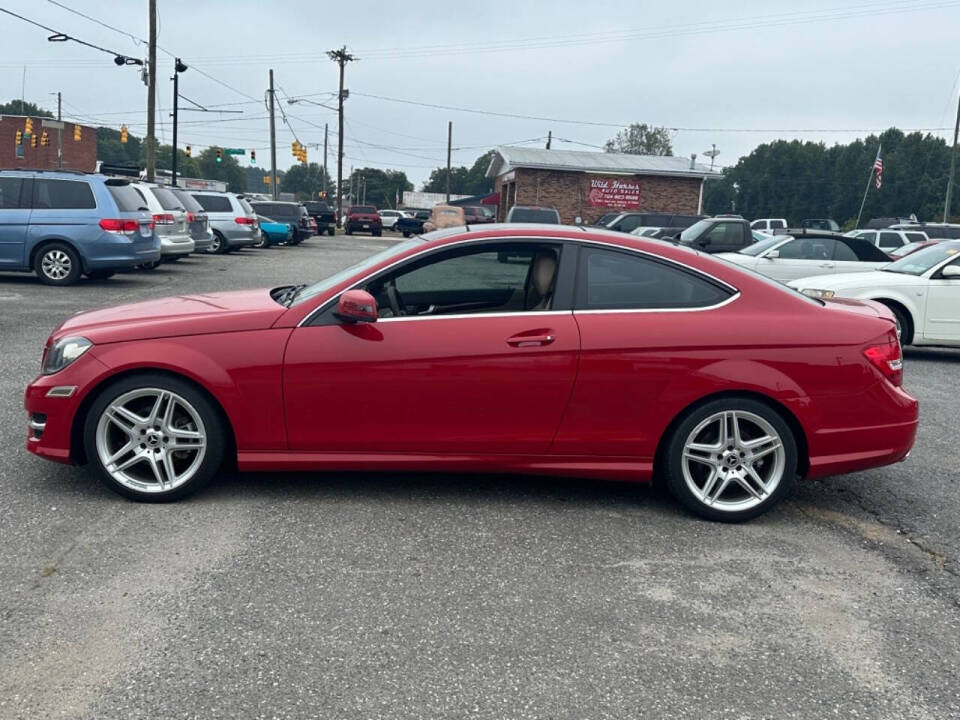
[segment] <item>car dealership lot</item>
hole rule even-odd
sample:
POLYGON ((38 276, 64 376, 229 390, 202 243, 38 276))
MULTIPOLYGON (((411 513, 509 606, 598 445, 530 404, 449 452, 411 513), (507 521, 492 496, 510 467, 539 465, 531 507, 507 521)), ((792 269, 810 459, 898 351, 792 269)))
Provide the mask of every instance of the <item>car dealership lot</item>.
POLYGON ((906 464, 800 486, 789 501, 754 522, 733 526, 698 521, 659 490, 589 481, 502 477, 308 474, 224 476, 191 500, 171 505, 138 505, 118 498, 85 472, 45 463, 24 451, 23 388, 37 372, 43 340, 64 316, 79 309, 175 294, 311 281, 396 241, 389 237, 313 237, 301 246, 186 259, 158 270, 65 288, 45 288, 32 276, 0 276, 0 318, 4 356, 0 421, 0 717, 460 717, 619 717, 644 715, 690 717, 948 717, 960 714, 954 681, 960 670, 960 546, 955 384, 960 351, 907 350, 905 388, 921 400, 921 426, 916 449, 906 464))

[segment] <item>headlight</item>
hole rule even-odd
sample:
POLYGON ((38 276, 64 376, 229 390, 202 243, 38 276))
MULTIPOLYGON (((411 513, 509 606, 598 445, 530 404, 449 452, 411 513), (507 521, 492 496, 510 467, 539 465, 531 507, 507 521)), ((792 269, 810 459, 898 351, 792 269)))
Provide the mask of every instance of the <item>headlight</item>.
POLYGON ((47 375, 55 373, 65 368, 87 351, 94 344, 87 339, 82 337, 67 337, 59 340, 48 350, 44 356, 42 363, 41 373, 47 375))
POLYGON ((829 290, 811 288, 801 289, 801 293, 812 298, 825 299, 833 298, 835 295, 835 291, 829 290))

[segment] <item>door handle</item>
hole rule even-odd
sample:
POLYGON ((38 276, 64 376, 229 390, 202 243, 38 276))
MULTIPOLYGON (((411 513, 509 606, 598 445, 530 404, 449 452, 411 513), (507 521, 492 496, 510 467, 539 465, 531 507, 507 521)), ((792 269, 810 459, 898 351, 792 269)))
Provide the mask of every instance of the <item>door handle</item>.
POLYGON ((526 347, 545 346, 555 342, 555 336, 551 334, 528 335, 520 334, 512 337, 507 340, 507 344, 513 347, 526 347))
POLYGON ((820 267, 827 268, 831 268, 835 267, 835 264, 831 262, 825 262, 827 263, 822 263, 821 262, 820 267))

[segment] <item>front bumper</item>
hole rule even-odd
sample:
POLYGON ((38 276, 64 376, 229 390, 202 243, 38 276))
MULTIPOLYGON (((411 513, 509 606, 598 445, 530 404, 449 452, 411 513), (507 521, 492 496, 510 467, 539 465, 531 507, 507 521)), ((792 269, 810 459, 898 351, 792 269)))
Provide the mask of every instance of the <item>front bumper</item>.
POLYGON ((87 394, 108 372, 108 368, 93 355, 91 349, 67 368, 52 375, 38 375, 28 386, 25 393, 24 406, 28 414, 26 450, 43 458, 62 463, 74 463, 79 456, 78 448, 72 448, 73 425, 76 414, 87 394))

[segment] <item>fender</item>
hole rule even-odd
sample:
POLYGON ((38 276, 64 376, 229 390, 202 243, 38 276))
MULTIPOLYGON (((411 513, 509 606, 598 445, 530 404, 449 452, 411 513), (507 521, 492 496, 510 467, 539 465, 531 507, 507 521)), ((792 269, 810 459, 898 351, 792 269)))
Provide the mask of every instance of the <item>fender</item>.
POLYGON ((95 346, 90 353, 110 369, 101 379, 136 370, 160 370, 180 375, 200 385, 220 404, 233 428, 239 450, 282 450, 287 448, 286 429, 283 407, 282 378, 282 355, 290 329, 267 330, 157 339, 95 346), (222 364, 212 358, 214 347, 218 358, 225 358, 222 364))

